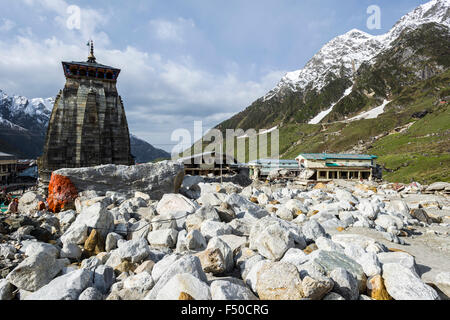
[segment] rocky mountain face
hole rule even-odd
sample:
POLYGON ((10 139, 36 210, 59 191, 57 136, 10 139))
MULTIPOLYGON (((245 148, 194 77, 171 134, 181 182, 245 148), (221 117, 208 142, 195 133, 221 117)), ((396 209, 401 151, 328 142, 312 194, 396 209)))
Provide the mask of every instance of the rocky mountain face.
MULTIPOLYGON (((243 129, 255 128, 257 129, 270 128, 277 124, 293 121, 300 123, 306 123, 320 112, 327 109, 334 103, 340 100, 346 89, 353 87, 355 80, 362 71, 360 66, 370 66, 381 60, 387 52, 397 51, 399 44, 409 47, 404 49, 405 59, 395 61, 397 68, 404 67, 403 62, 414 63, 410 56, 415 56, 418 61, 426 62, 432 56, 438 60, 436 68, 440 72, 447 67, 448 61, 441 61, 446 55, 445 51, 433 52, 435 46, 448 50, 448 29, 439 30, 440 37, 434 37, 432 32, 426 33, 422 32, 424 25, 433 25, 438 28, 450 27, 450 0, 434 0, 417 8, 400 19, 388 33, 378 36, 373 36, 362 31, 354 29, 343 35, 335 38, 325 45, 302 69, 288 73, 281 79, 277 86, 242 112, 220 124, 218 128, 223 129, 239 127, 243 129), (418 47, 423 39, 432 45, 428 52, 417 52, 418 47), (420 42, 409 41, 405 45, 404 40, 412 38, 420 42)), ((378 97, 384 97, 391 92, 378 92, 378 97)), ((429 68, 425 68, 424 72, 428 72, 429 68)))
MULTIPOLYGON (((0 151, 8 153, 14 154, 21 158, 30 159, 36 158, 41 155, 47 128, 54 102, 53 98, 42 99, 42 98, 29 99, 21 96, 9 96, 0 89, 0 151)), ((130 135, 131 150, 138 163, 143 163, 163 158, 170 158, 170 154, 160 149, 154 147, 145 141, 133 135, 130 135)))
MULTIPOLYGON (((381 140, 391 132, 418 119, 411 117, 413 113, 428 111, 423 122, 437 122, 436 114, 448 117, 448 100, 450 83, 448 79, 450 36, 450 0, 433 0, 417 8, 400 19, 387 34, 376 36, 355 29, 330 41, 300 70, 290 72, 283 77, 276 87, 243 111, 218 125, 221 130, 240 128, 246 130, 252 128, 259 130, 276 127, 280 128, 280 151, 283 158, 293 158, 300 152, 374 152, 374 142, 381 140), (380 109, 374 119, 357 116, 380 109), (355 145, 360 142, 364 147, 354 150, 355 145)), ((441 124, 432 124, 427 134, 440 136, 440 151, 448 138, 448 132, 440 133, 441 124)), ((379 150, 379 156, 386 168, 391 169, 390 159, 384 158, 386 151, 379 150)), ((424 143, 423 148, 414 151, 422 154, 427 148, 424 143)), ((449 179, 448 173, 439 178, 449 179)), ((412 142, 405 139, 403 143, 412 142)))

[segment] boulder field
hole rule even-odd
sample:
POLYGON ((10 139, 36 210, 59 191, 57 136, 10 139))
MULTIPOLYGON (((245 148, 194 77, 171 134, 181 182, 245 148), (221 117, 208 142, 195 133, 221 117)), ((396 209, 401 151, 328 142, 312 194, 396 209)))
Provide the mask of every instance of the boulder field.
POLYGON ((422 187, 416 183, 399 188, 398 184, 367 182, 336 181, 305 186, 285 181, 242 183, 243 178, 230 176, 222 184, 205 177, 183 177, 183 168, 178 163, 166 162, 129 167, 111 165, 88 168, 58 170, 49 188, 48 197, 38 192, 28 192, 19 200, 19 214, 0 216, 0 300, 179 300, 433 300, 448 299, 450 294, 450 203, 445 183, 422 187), (41 206, 47 198, 47 206, 41 206))

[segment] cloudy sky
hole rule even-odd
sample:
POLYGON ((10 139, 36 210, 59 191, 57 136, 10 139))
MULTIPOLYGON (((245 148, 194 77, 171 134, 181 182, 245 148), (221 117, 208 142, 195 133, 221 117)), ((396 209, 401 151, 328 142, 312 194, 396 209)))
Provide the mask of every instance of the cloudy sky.
POLYGON ((400 17, 427 0, 418 0, 239 0, 138 0, 122 1, 100 0, 0 0, 0 89, 11 95, 21 95, 29 97, 54 97, 65 84, 60 61, 85 61, 88 54, 87 42, 91 37, 95 43, 95 54, 99 63, 115 66, 122 69, 118 84, 119 93, 123 98, 131 132, 158 147, 170 152, 177 141, 171 141, 171 133, 176 129, 186 129, 193 131, 194 121, 202 120, 205 131, 242 110, 274 87, 286 72, 300 69, 329 40, 354 28, 373 34, 386 33, 400 17), (369 30, 367 26, 367 7, 377 4, 381 10, 381 29, 369 30), (76 8, 81 8, 79 21, 76 8))

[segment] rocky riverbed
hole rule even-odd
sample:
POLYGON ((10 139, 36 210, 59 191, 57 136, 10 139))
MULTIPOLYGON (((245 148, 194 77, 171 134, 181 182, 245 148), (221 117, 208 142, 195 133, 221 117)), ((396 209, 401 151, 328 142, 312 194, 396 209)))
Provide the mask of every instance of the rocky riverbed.
POLYGON ((247 181, 244 177, 229 177, 223 182, 205 177, 179 177, 183 169, 176 163, 165 162, 145 167, 107 166, 107 171, 114 175, 109 183, 104 166, 84 169, 65 169, 58 173, 71 179, 78 191, 78 196, 72 204, 65 204, 63 211, 55 213, 37 209, 45 199, 42 193, 28 192, 19 200, 19 214, 3 215, 0 219, 0 300, 63 300, 156 300, 160 299, 213 300, 371 300, 449 299, 450 293, 450 183, 440 183, 428 186, 383 183, 338 181, 304 186, 282 181, 268 183, 247 181))

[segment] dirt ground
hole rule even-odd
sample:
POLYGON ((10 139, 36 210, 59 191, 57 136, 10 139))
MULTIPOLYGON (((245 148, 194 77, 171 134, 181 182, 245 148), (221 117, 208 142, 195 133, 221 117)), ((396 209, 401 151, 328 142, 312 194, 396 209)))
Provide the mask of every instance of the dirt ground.
MULTIPOLYGON (((350 228, 342 232, 342 234, 356 234, 370 237, 391 249, 398 249, 406 252, 415 257, 418 272, 424 282, 428 284, 433 285, 436 275, 442 272, 450 272, 450 227, 443 227, 438 225, 434 225, 426 228, 420 227, 415 227, 413 231, 414 235, 407 237, 402 237, 406 245, 401 245, 390 242, 384 239, 382 235, 376 230, 364 228, 350 228), (447 235, 437 234, 428 232, 430 229, 439 232, 447 232, 447 235)), ((338 231, 329 231, 330 234, 339 233, 338 231)), ((449 298, 441 295, 442 298, 447 300, 449 298)))

